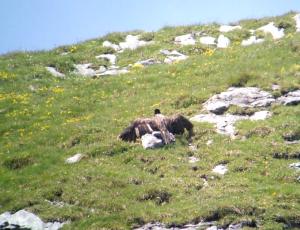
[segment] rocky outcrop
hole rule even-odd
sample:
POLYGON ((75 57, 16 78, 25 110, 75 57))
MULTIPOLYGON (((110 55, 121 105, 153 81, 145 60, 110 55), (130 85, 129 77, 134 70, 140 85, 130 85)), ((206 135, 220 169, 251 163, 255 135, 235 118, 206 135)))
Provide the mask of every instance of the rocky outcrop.
POLYGON ((252 35, 254 36, 252 36, 248 39, 242 41, 241 44, 243 46, 247 46, 255 44, 258 44, 264 42, 264 39, 257 39, 256 36, 252 35))
POLYGON ((300 14, 297 14, 293 17, 296 23, 296 32, 300 32, 300 14))
POLYGON ((258 30, 260 30, 264 32, 265 33, 270 33, 273 37, 273 39, 279 39, 283 37, 284 37, 284 30, 282 27, 281 29, 277 28, 274 24, 274 22, 270 22, 270 23, 257 29, 258 30))
POLYGON ((138 47, 145 46, 151 44, 153 44, 153 41, 147 41, 139 40, 139 35, 127 35, 124 42, 120 42, 119 44, 114 44, 109 41, 104 41, 102 45, 104 46, 102 47, 109 47, 113 49, 118 52, 122 52, 126 49, 134 50, 138 48, 138 47))
POLYGON ((64 224, 65 223, 56 222, 52 222, 44 223, 39 217, 32 213, 25 210, 21 210, 17 212, 13 214, 12 214, 8 212, 2 213, 0 216, 0 229, 22 229, 41 230, 56 230, 61 229, 64 224))
POLYGON ((235 30, 242 29, 242 27, 240 26, 235 26, 225 25, 221 25, 219 29, 220 32, 229 32, 235 30))

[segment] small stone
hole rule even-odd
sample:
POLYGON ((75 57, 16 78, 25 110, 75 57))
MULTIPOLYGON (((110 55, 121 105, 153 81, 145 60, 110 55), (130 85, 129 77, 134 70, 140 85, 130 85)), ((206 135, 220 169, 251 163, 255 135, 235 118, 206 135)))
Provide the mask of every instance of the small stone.
POLYGON ((212 171, 215 173, 223 175, 228 171, 227 166, 223 164, 222 164, 215 166, 212 171))
POLYGON ((289 165, 289 167, 297 170, 300 170, 300 162, 296 162, 298 163, 293 163, 289 165))
POLYGON ((213 140, 208 140, 206 143, 207 146, 209 146, 213 144, 213 140))
POLYGON ((82 159, 83 155, 79 153, 76 154, 71 157, 65 160, 67 161, 64 161, 68 164, 73 164, 78 162, 82 159))
POLYGON ((189 163, 195 163, 199 161, 199 158, 192 156, 193 157, 189 157, 189 163))

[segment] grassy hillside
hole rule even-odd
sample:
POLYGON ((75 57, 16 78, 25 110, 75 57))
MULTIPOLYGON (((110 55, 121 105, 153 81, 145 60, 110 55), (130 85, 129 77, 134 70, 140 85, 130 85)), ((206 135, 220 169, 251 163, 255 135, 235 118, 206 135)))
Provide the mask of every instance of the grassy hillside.
POLYGON ((165 59, 159 49, 175 49, 190 56, 187 60, 171 65, 159 64, 143 68, 132 68, 128 74, 117 76, 93 78, 81 77, 73 74, 74 64, 89 63, 99 66, 105 64, 94 56, 112 51, 102 46, 103 41, 108 40, 116 43, 124 40, 127 33, 116 33, 71 46, 60 47, 49 51, 13 53, 0 56, 0 212, 15 211, 25 208, 40 216, 44 220, 72 221, 63 229, 126 229, 152 221, 181 224, 202 219, 215 220, 220 226, 244 220, 252 221, 265 229, 281 229, 285 226, 300 226, 300 205, 299 172, 288 167, 290 163, 299 161, 300 144, 287 145, 282 137, 288 133, 300 133, 300 106, 271 106, 272 117, 264 121, 240 121, 237 126, 240 135, 248 138, 234 140, 216 133, 212 124, 195 123, 194 145, 199 149, 195 152, 190 151, 185 137, 177 136, 176 144, 153 150, 144 150, 139 143, 126 143, 117 139, 118 134, 135 118, 152 116, 154 108, 160 108, 165 115, 180 113, 188 117, 199 113, 202 103, 214 94, 224 91, 231 86, 257 86, 278 96, 292 90, 300 88, 300 33, 295 33, 295 23, 292 18, 293 12, 280 17, 241 21, 242 30, 227 33, 233 44, 227 49, 215 49, 198 44, 194 46, 181 46, 173 44, 173 37, 195 31, 204 31, 211 35, 217 35, 219 26, 215 24, 163 28, 155 33, 131 32, 127 34, 141 34, 143 39, 154 40, 154 44, 118 54, 118 65, 122 67, 147 58, 165 59), (241 40, 248 37, 248 29, 255 29, 271 21, 285 27, 286 37, 275 41, 267 35, 265 43, 244 47, 240 45, 241 40), (223 162, 228 163, 229 172, 222 177, 212 173, 212 167, 223 162), (77 164, 67 165, 64 160, 77 153, 82 153, 86 156, 77 164), (53 77, 44 66, 52 66, 67 75, 65 79, 53 77), (201 159, 193 167, 188 161, 188 157, 193 155, 201 159), (282 90, 272 91, 272 84, 279 84, 282 90), (208 177, 209 187, 203 187, 203 177, 208 177), (62 206, 54 206, 48 201, 63 202, 62 206), (214 140, 212 145, 206 146, 207 140, 214 140), (59 55, 67 51, 68 55, 59 55))

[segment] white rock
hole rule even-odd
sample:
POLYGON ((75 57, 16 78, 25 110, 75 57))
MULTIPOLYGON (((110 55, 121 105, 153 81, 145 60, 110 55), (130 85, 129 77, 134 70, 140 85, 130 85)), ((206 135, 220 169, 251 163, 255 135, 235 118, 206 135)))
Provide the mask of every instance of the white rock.
POLYGON ((47 71, 51 73, 53 76, 63 78, 65 77, 65 75, 59 72, 53 67, 45 67, 47 71))
POLYGON ((300 162, 296 162, 298 163, 293 163, 288 166, 291 168, 293 168, 297 170, 300 170, 300 162))
POLYGON ((207 146, 209 146, 213 144, 213 140, 208 140, 206 143, 207 146))
POLYGON ((24 228, 28 228, 34 230, 39 230, 44 228, 44 224, 42 220, 37 216, 32 213, 28 212, 24 210, 21 210, 12 215, 11 216, 9 220, 9 224, 13 225, 17 225, 24 228))
POLYGON ((300 32, 300 14, 297 14, 293 17, 296 23, 296 32, 300 32))
POLYGON ((164 145, 162 139, 158 138, 152 134, 146 134, 141 137, 142 145, 144 149, 156 148, 160 147, 164 145))
POLYGON ((1 214, 0 217, 0 229, 2 225, 3 225, 7 222, 8 224, 9 220, 9 217, 10 219, 11 215, 9 212, 5 212, 1 214))
POLYGON ((175 44, 186 45, 195 45, 196 42, 193 35, 191 34, 185 34, 187 35, 183 35, 175 37, 175 44))
POLYGON ((221 25, 219 29, 220 32, 229 32, 235 30, 243 28, 240 26, 235 26, 225 25, 221 25))
POLYGON ((279 39, 283 37, 284 37, 284 31, 283 27, 282 29, 277 28, 274 24, 274 22, 270 22, 270 23, 257 29, 258 30, 260 30, 264 32, 265 33, 271 33, 273 37, 273 39, 279 39))
POLYGON ((212 171, 215 173, 217 173, 223 175, 228 171, 227 166, 223 164, 221 164, 216 166, 215 166, 212 171))
POLYGON ((65 162, 69 164, 73 164, 78 162, 82 159, 83 155, 79 153, 76 154, 71 157, 67 159, 66 160, 65 162))
POLYGON ((199 158, 193 156, 188 158, 189 159, 189 163, 195 163, 199 161, 199 158))
POLYGON ((270 117, 271 117, 272 113, 268 111, 257 111, 259 112, 255 112, 251 117, 250 115, 250 120, 256 121, 257 120, 264 120, 270 117))
POLYGON ((217 47, 220 48, 228 48, 230 44, 230 40, 228 38, 221 34, 222 35, 219 35, 217 42, 217 47))
POLYGON ((120 51, 121 49, 119 45, 115 44, 112 43, 108 41, 104 41, 103 43, 103 47, 107 47, 112 48, 116 51, 120 51))
POLYGON ((127 35, 125 41, 126 42, 120 42, 119 45, 121 48, 122 49, 127 49, 134 50, 138 48, 138 47, 145 46, 151 44, 153 44, 153 41, 145 42, 147 41, 141 41, 140 42, 139 37, 137 34, 136 36, 132 35, 127 35))
POLYGON ((88 64, 78 64, 74 65, 75 69, 76 69, 75 73, 79 75, 81 75, 87 77, 91 77, 96 76, 101 73, 102 73, 107 70, 106 69, 104 66, 100 66, 98 70, 93 70, 95 69, 91 68, 92 64, 90 63, 86 63, 88 64))
POLYGON ((244 46, 248 46, 254 44, 256 44, 264 42, 264 39, 257 39, 256 36, 251 36, 249 39, 245 40, 242 41, 241 45, 244 46))
POLYGON ((96 59, 102 58, 109 61, 112 65, 115 65, 116 63, 117 58, 116 55, 112 54, 102 54, 95 57, 98 58, 96 59))
POLYGON ((39 217, 32 213, 25 210, 21 210, 13 214, 11 214, 8 212, 6 212, 0 215, 0 228, 5 227, 5 229, 25 229, 23 228, 34 230, 57 230, 61 228, 64 224, 65 223, 56 222, 52 222, 44 223, 39 217), (9 225, 5 225, 5 224, 5 223, 9 225))
MULTIPOLYGON (((153 148, 157 148, 162 146, 165 145, 165 144, 162 137, 161 132, 157 131, 155 131, 150 134, 146 134, 141 137, 142 145, 144 148, 145 149, 153 148)), ((171 142, 175 142, 175 136, 171 133, 169 133, 170 135, 171 142)))
POLYGON ((200 37, 200 42, 201 44, 210 45, 216 45, 216 41, 215 43, 216 38, 215 37, 207 36, 203 36, 205 37, 200 37))

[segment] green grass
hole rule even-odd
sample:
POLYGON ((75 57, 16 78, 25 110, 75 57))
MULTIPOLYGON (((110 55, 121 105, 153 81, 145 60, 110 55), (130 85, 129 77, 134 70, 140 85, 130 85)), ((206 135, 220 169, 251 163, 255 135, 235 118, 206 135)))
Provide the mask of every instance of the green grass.
MULTIPOLYGON (((233 140, 216 133, 212 125, 196 122, 194 142, 199 150, 190 153, 185 136, 177 138, 176 144, 155 150, 144 150, 139 143, 124 143, 117 139, 118 134, 137 117, 149 117, 158 106, 165 115, 180 113, 189 117, 200 112, 202 102, 231 86, 256 86, 271 92, 272 83, 281 86, 280 94, 300 88, 299 67, 300 54, 297 45, 300 41, 300 34, 295 34, 291 29, 291 35, 277 41, 269 40, 261 44, 245 47, 235 44, 226 50, 215 50, 211 56, 205 54, 206 47, 181 47, 173 44, 172 40, 175 36, 194 31, 204 30, 211 35, 217 34, 218 24, 164 28, 154 33, 146 33, 142 35, 145 39, 154 39, 155 44, 132 51, 126 51, 118 56, 118 65, 126 66, 139 60, 154 57, 163 60, 160 49, 177 49, 191 56, 186 61, 171 65, 156 65, 140 69, 133 69, 130 73, 116 77, 105 77, 97 79, 82 78, 72 74, 74 63, 92 63, 102 65, 93 56, 109 51, 101 46, 105 38, 117 43, 123 40, 127 33, 114 33, 102 38, 87 41, 71 47, 67 46, 48 51, 5 54, 0 57, 0 194, 0 212, 13 211, 25 208, 37 214, 44 220, 72 221, 63 229, 127 229, 138 224, 154 221, 169 223, 185 223, 202 219, 216 219, 220 225, 246 220, 255 222, 264 229, 282 229, 284 225, 299 226, 300 212, 300 195, 299 184, 296 180, 300 173, 288 168, 288 164, 299 160, 300 145, 286 145, 284 137, 290 133, 300 133, 300 106, 274 106, 270 108, 274 116, 264 121, 240 121, 237 126, 240 135, 248 138, 233 140), (211 171, 214 166, 223 162, 228 162, 229 173, 222 177, 214 175, 211 171), (53 65, 68 76, 64 79, 53 78, 43 67, 53 65), (64 159, 76 153, 82 153, 86 155, 78 164, 66 165, 64 159), (200 159, 194 168, 187 160, 192 154, 200 159), (47 200, 66 202, 64 207, 51 206, 47 200), (204 188, 202 178, 205 174, 208 178, 209 187, 204 188), (274 157, 275 153, 288 155, 288 157, 274 157), (73 50, 67 55, 61 57, 60 53, 73 50), (214 140, 212 145, 206 146, 207 140, 214 140)), ((289 26, 291 13, 281 17, 256 20, 241 21, 242 27, 254 29, 272 20, 289 26)), ((244 31, 239 34, 231 34, 238 42, 244 31)), ((236 108, 229 108, 237 113, 244 113, 236 108)))

